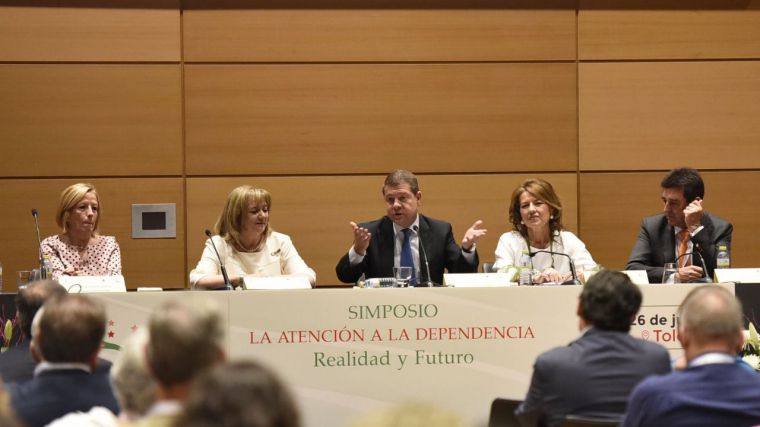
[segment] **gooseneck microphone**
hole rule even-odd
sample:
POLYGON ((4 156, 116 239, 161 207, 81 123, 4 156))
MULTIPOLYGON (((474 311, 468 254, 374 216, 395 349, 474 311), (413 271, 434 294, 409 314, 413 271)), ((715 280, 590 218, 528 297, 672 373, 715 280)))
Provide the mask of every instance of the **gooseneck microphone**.
POLYGON ((46 278, 48 273, 45 268, 43 255, 42 252, 41 240, 38 219, 38 212, 36 208, 32 208, 31 213, 35 222, 36 233, 38 241, 38 251, 40 271, 40 278, 46 278))
POLYGON ((428 258, 423 244, 421 236, 419 233, 419 228, 417 225, 413 225, 413 230, 417 233, 420 250, 421 254, 423 255, 427 280, 421 283, 421 286, 425 287, 431 287, 440 286, 431 280, 428 258))
POLYGON ((529 255, 531 259, 539 253, 545 253, 549 254, 553 256, 558 255, 568 258, 571 271, 572 279, 568 281, 561 283, 564 284, 580 285, 581 283, 578 278, 574 263, 571 257, 565 253, 543 250, 538 250, 540 251, 530 252, 529 255))
POLYGON ((211 243, 215 253, 219 261, 220 265, 221 272, 223 276, 225 287, 222 289, 231 290, 233 289, 230 281, 225 267, 223 263, 216 247, 213 241, 212 234, 210 230, 206 229, 205 233, 211 243))

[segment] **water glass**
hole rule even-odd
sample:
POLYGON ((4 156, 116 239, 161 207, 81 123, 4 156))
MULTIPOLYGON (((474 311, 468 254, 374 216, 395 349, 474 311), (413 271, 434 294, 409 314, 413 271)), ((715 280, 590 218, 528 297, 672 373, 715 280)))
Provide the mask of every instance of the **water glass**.
POLYGON ((678 269, 676 263, 665 263, 664 268, 662 282, 664 284, 669 284, 678 283, 677 278, 677 273, 678 269))
POLYGON ((396 287, 408 287, 410 280, 412 276, 412 267, 406 266, 402 266, 400 267, 394 267, 394 276, 396 279, 396 287))
POLYGON ((16 281, 18 290, 24 289, 31 280, 31 273, 33 272, 26 270, 22 271, 18 271, 17 274, 17 279, 16 281))

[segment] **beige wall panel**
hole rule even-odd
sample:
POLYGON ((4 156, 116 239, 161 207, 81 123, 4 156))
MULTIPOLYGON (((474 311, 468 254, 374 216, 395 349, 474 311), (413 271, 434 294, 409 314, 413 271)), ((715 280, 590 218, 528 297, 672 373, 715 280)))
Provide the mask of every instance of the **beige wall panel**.
POLYGON ((576 85, 574 64, 416 64, 332 65, 190 65, 185 68, 187 165, 187 174, 382 173, 400 166, 424 173, 434 171, 461 172, 479 171, 575 170, 577 163, 576 132, 576 85))
POLYGON ((103 213, 100 222, 101 234, 115 236, 121 248, 123 274, 129 288, 144 286, 185 287, 184 260, 184 216, 183 187, 181 178, 137 178, 103 179, 75 178, 70 179, 17 179, 3 180, 0 190, 0 198, 5 201, 0 227, 5 243, 0 249, 0 259, 3 263, 4 290, 16 289, 16 271, 36 268, 38 264, 38 250, 31 209, 36 207, 39 212, 41 234, 43 238, 60 232, 54 220, 60 193, 66 187, 76 182, 92 182, 98 190, 103 213), (177 239, 131 239, 131 205, 135 203, 176 203, 177 215, 177 239))
POLYGON ((479 10, 415 9, 401 10, 351 9, 347 10, 289 9, 207 10, 186 10, 183 17, 185 61, 471 61, 522 60, 575 60, 575 10, 479 10))
MULTIPOLYGON (((580 209, 581 221, 580 228, 583 238, 594 258, 608 268, 624 268, 637 237, 641 218, 661 212, 662 207, 660 182, 666 172, 647 173, 581 173, 580 186, 580 209)), ((760 222, 754 208, 760 204, 760 194, 756 191, 760 176, 760 172, 703 172, 706 189, 704 203, 705 209, 731 222, 734 227, 731 258, 733 267, 754 267, 760 264, 760 249, 753 234, 760 226, 760 222)))
MULTIPOLYGON (((273 208, 270 218, 273 228, 290 235, 300 254, 317 273, 319 285, 338 284, 334 269, 341 256, 350 248, 352 240, 349 221, 364 222, 380 218, 386 213, 381 191, 384 175, 370 176, 318 177, 246 177, 224 178, 189 178, 187 184, 188 228, 187 272, 195 266, 200 257, 205 239, 203 230, 212 228, 230 191, 238 185, 249 184, 269 189, 273 197, 273 208)), ((431 175, 419 176, 420 186, 423 196, 422 213, 452 222, 456 241, 461 241, 465 231, 478 219, 483 220, 489 234, 477 243, 481 261, 493 261, 495 248, 500 235, 510 229, 507 218, 508 200, 513 189, 529 175, 431 175)), ((576 174, 547 174, 542 177, 551 181, 563 200, 566 215, 565 224, 571 231, 577 231, 576 174)))
POLYGON ((180 47, 180 27, 179 4, 177 0, 161 0, 148 9, 128 7, 22 7, 0 6, 0 60, 7 61, 179 61, 181 56, 180 47))
POLYGON ((667 169, 682 164, 704 169, 747 169, 760 167, 760 98, 760 62, 704 62, 666 63, 581 63, 579 69, 579 138, 581 170, 636 170, 667 169), (673 159, 680 151, 683 160, 673 159))
POLYGON ((0 175, 6 176, 155 175, 182 174, 181 74, 179 65, 28 65, 0 65, 0 136, 4 149, 0 161, 0 175))
MULTIPOLYGON (((760 10, 581 10, 578 15, 578 54, 580 60, 664 59, 751 58, 760 58, 760 10)), ((749 2, 760 6, 760 1, 749 2)))

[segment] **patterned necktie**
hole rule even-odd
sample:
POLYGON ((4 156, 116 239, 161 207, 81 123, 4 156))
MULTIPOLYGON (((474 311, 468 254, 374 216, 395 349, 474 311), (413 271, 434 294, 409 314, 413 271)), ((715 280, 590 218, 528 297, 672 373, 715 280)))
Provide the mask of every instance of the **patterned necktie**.
POLYGON ((400 259, 400 266, 403 267, 407 266, 411 267, 412 273, 411 278, 409 282, 409 286, 416 286, 417 281, 416 278, 416 272, 414 266, 410 239, 412 230, 408 228, 402 230, 404 237, 402 244, 400 259))
POLYGON ((688 230, 684 229, 679 232, 679 236, 680 242, 678 250, 678 257, 677 262, 680 267, 683 267, 692 264, 691 255, 684 256, 688 250, 688 244, 690 240, 690 235, 688 230))

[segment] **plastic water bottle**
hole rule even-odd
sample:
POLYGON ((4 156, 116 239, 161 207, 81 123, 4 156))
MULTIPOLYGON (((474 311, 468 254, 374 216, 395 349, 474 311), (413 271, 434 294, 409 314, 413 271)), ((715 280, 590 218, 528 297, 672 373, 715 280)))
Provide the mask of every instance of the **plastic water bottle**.
POLYGON ((531 260, 529 254, 527 250, 523 250, 520 260, 519 265, 520 270, 519 277, 519 285, 532 285, 532 271, 531 260))
POLYGON ((40 278, 43 280, 48 279, 52 279, 52 265, 50 261, 49 255, 45 255, 44 254, 43 259, 42 269, 40 273, 40 278))
POLYGON ((716 258, 717 268, 730 268, 730 254, 727 245, 719 245, 717 254, 716 258))

